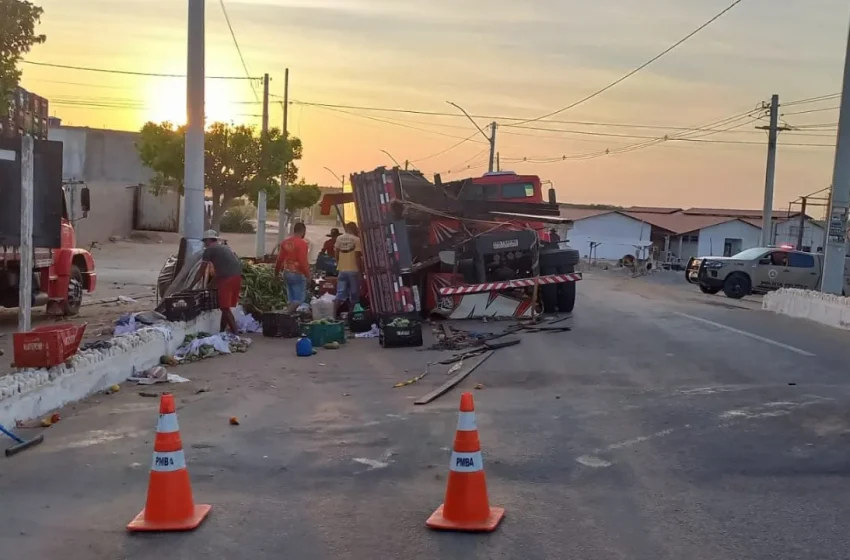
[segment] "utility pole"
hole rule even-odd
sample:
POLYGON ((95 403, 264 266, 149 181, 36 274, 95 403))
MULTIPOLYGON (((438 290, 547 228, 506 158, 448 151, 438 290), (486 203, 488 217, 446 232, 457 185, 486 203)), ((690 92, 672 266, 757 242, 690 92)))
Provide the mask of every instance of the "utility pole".
POLYGON ((501 171, 500 166, 500 154, 498 151, 496 154, 496 171, 499 172, 501 171))
POLYGON ((30 330, 31 325, 32 286, 33 272, 33 248, 32 244, 33 228, 34 150, 34 142, 32 136, 23 135, 21 149, 21 225, 19 251, 20 255, 18 332, 26 332, 30 330))
POLYGON ((827 220, 827 242, 825 248, 825 261, 821 288, 823 292, 841 295, 843 290, 845 258, 847 250, 847 214, 850 203, 850 37, 848 37, 847 49, 845 53, 845 61, 833 175, 830 210, 827 220))
POLYGON ((804 233, 804 229, 806 221, 806 217, 807 205, 808 198, 804 196, 801 203, 801 210, 799 218, 799 229, 797 237, 796 249, 802 252, 804 233))
POLYGON ((770 112, 770 123, 769 127, 755 127, 759 129, 767 129, 769 133, 766 174, 764 194, 763 221, 761 240, 761 244, 764 248, 772 244, 772 207, 773 201, 776 155, 776 149, 778 130, 778 119, 779 99, 777 94, 772 95, 769 108, 770 112))
POLYGON ((187 255, 191 255, 201 250, 201 239, 205 225, 204 178, 204 115, 205 93, 205 0, 188 0, 187 79, 187 124, 185 145, 184 192, 184 237, 187 242, 187 255))
MULTIPOLYGON (((287 179, 286 174, 288 164, 285 168, 280 180, 279 207, 279 215, 278 220, 279 226, 278 239, 278 243, 282 243, 287 234, 287 217, 285 208, 286 200, 287 179)), ((284 90, 283 117, 283 125, 282 134, 284 139, 288 140, 288 113, 289 73, 289 68, 285 69, 284 90)))
POLYGON ((497 124, 495 121, 491 123, 491 133, 489 139, 490 144, 489 163, 488 171, 492 173, 494 170, 495 153, 496 145, 496 134, 497 124))
MULTIPOLYGON (((259 191, 257 203, 257 228, 255 253, 257 257, 263 257, 265 253, 265 242, 267 211, 267 194, 264 189, 259 191)), ((261 173, 264 172, 266 165, 268 133, 269 111, 269 75, 266 73, 263 78, 263 104, 261 138, 261 173)), ((263 176, 260 178, 265 181, 268 177, 263 176)))

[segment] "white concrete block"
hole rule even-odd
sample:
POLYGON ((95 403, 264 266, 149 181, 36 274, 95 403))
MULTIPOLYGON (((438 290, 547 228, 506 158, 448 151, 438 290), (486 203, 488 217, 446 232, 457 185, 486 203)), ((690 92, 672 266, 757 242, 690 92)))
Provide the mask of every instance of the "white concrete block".
POLYGON ((850 298, 817 292, 797 289, 782 289, 766 294, 763 299, 763 309, 769 311, 797 318, 806 319, 839 329, 850 330, 850 298))
POLYGON ((80 351, 65 364, 48 369, 25 370, 0 378, 0 424, 13 427, 17 420, 25 421, 42 416, 54 410, 125 381, 135 371, 142 371, 159 364, 161 356, 173 354, 182 343, 186 335, 201 332, 219 332, 220 311, 209 312, 190 322, 165 323, 152 327, 145 327, 134 333, 111 338, 112 346, 104 350, 80 351))

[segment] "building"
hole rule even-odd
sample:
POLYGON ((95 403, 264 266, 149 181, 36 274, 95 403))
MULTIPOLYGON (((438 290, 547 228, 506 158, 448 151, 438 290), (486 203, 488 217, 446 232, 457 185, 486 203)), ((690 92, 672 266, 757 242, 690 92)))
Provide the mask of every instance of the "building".
MULTIPOLYGON (((638 256, 634 251, 648 239, 660 261, 682 263, 695 256, 730 256, 745 249, 760 246, 763 220, 762 212, 754 210, 699 208, 682 209, 678 208, 634 207, 618 209, 592 209, 562 205, 561 216, 575 221, 569 236, 570 242, 584 257, 606 260, 618 260, 627 254, 638 256)), ((803 250, 817 251, 823 248, 824 226, 808 216, 777 209, 773 214, 772 237, 774 245, 797 245, 801 224, 803 229, 803 250)))
MULTIPOLYGON (((123 131, 95 129, 84 127, 60 126, 48 130, 48 139, 63 142, 63 180, 69 183, 82 183, 89 187, 91 199, 91 210, 87 218, 76 220, 75 225, 78 245, 84 247, 93 242, 105 242, 112 236, 127 237, 139 221, 136 210, 139 205, 139 194, 143 195, 142 206, 148 208, 155 207, 156 200, 146 200, 150 193, 141 187, 149 182, 154 174, 140 161, 135 145, 139 133, 123 131)), ((175 231, 178 212, 177 197, 174 197, 167 214, 175 220, 175 231)))
POLYGON ((48 135, 49 101, 21 87, 16 87, 10 96, 6 114, 0 114, 0 137, 19 137, 23 135, 31 136, 36 139, 46 139, 48 135))

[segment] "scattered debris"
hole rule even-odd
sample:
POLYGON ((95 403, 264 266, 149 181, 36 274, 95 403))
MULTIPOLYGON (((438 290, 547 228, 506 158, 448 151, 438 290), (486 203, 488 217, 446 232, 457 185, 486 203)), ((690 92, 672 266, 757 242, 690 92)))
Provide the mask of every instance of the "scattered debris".
POLYGON ((144 391, 140 391, 139 394, 140 397, 155 398, 159 398, 161 395, 161 393, 157 393, 144 391))
POLYGON ((490 357, 495 352, 492 350, 487 350, 486 352, 471 359, 467 365, 459 370, 456 374, 442 385, 425 395, 415 400, 414 404, 419 405, 429 403, 450 390, 464 379, 475 369, 490 357))
POLYGON ((99 341, 90 342, 81 344, 80 350, 104 350, 108 349, 112 347, 112 343, 107 340, 97 340, 99 341))
POLYGON ((156 366, 142 372, 134 372, 128 380, 136 383, 139 385, 151 385, 159 383, 183 383, 190 382, 190 380, 181 376, 174 374, 170 374, 163 366, 156 366))
POLYGON ((482 390, 484 387, 484 385, 480 383, 477 383, 474 388, 477 390, 482 390))
POLYGON ((339 342, 333 341, 335 342, 331 342, 324 344, 323 348, 330 350, 335 350, 340 348, 340 346, 339 342))
POLYGON ((104 391, 104 394, 108 395, 116 393, 120 391, 120 386, 118 385, 112 385, 104 391))
POLYGON ((230 425, 236 426, 240 425, 240 423, 238 419, 234 416, 235 417, 230 417, 229 421, 230 425))

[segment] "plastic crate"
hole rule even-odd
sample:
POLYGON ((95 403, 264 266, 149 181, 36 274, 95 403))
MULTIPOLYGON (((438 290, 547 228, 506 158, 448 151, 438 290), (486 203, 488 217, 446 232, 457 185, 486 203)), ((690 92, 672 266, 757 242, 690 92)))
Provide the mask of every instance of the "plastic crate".
POLYGON ((282 311, 263 313, 261 322, 262 324, 262 334, 266 337, 296 338, 302 335, 302 327, 297 317, 282 311))
POLYGON ((208 291, 186 291, 179 292, 165 298, 163 303, 164 309, 164 314, 167 320, 172 321, 188 321, 196 318, 204 311, 208 301, 208 291))
POLYGON ((399 316, 391 316, 387 317, 382 317, 379 323, 379 343, 384 348, 417 347, 424 345, 423 338, 422 324, 417 320, 410 320, 409 326, 394 326, 389 324, 394 318, 399 316))
POLYGON ((219 306, 218 295, 218 291, 214 289, 206 290, 202 292, 204 295, 202 306, 203 311, 212 311, 217 310, 219 306))
POLYGON ((358 333, 369 332, 376 320, 370 310, 366 310, 349 313, 348 320, 350 330, 354 333, 358 333))
POLYGON ((59 325, 38 327, 25 333, 15 333, 13 337, 14 365, 19 368, 40 368, 57 366, 63 363, 77 352, 87 326, 87 324, 77 325, 68 323, 59 325))
POLYGON ((346 341, 345 325, 342 321, 325 324, 309 324, 305 326, 306 333, 315 348, 320 347, 328 343, 334 342, 345 343, 346 341))

